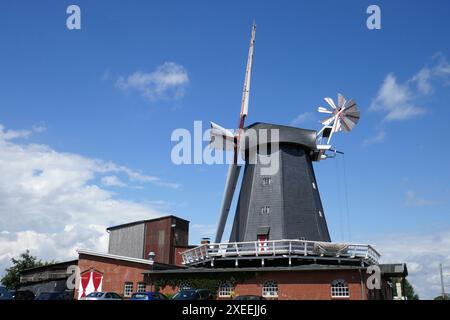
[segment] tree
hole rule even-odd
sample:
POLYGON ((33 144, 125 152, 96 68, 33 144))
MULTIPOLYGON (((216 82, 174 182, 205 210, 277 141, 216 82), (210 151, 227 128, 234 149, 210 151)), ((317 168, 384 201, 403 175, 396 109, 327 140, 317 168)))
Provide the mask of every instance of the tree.
POLYGON ((47 265, 55 262, 45 262, 37 259, 37 257, 31 255, 29 250, 27 249, 24 253, 20 254, 19 258, 11 258, 12 266, 6 269, 6 273, 2 279, 1 278, 1 283, 6 286, 8 290, 17 290, 20 285, 20 275, 24 270, 36 267, 47 265))
POLYGON ((450 300, 450 298, 448 294, 443 294, 445 295, 440 295, 434 298, 434 300, 450 300))
MULTIPOLYGON (((419 296, 416 292, 415 294, 415 290, 412 284, 406 279, 405 278, 404 289, 405 292, 401 293, 405 296, 406 296, 407 300, 419 300, 419 296)), ((397 278, 392 280, 394 284, 397 282, 401 282, 401 279, 397 278)), ((397 295, 397 289, 395 285, 394 286, 394 295, 397 295)))

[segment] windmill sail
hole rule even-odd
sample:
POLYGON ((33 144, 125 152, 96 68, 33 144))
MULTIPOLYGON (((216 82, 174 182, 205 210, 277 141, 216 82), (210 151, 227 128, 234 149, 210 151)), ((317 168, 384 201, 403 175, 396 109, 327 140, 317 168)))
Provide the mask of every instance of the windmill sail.
POLYGON ((211 122, 212 127, 211 134, 211 140, 210 144, 212 147, 224 150, 229 150, 229 146, 232 146, 234 150, 234 163, 229 166, 220 212, 220 217, 216 232, 215 242, 218 243, 221 241, 231 205, 239 176, 241 167, 237 163, 237 156, 239 152, 239 143, 240 135, 244 126, 245 119, 248 114, 248 109, 250 89, 251 76, 256 29, 256 24, 254 23, 252 27, 252 31, 248 56, 244 83, 242 100, 240 116, 239 127, 236 135, 232 135, 229 131, 211 122), (233 144, 227 143, 233 138, 233 144))

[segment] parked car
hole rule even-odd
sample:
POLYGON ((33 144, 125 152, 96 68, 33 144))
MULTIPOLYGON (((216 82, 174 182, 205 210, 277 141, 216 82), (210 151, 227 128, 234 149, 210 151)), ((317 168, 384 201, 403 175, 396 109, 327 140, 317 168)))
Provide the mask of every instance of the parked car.
POLYGON ((186 290, 182 290, 177 293, 172 299, 175 300, 207 300, 212 299, 212 295, 210 291, 206 289, 190 289, 186 290))
POLYGON ((7 287, 1 286, 0 287, 0 300, 12 300, 13 298, 12 294, 5 288, 7 287))
POLYGON ((39 293, 35 299, 36 300, 73 300, 73 293, 63 291, 61 292, 43 292, 39 293))
POLYGON ((79 299, 82 300, 123 300, 123 298, 118 294, 114 292, 93 292, 91 293, 90 293, 83 298, 79 299))
POLYGON ((13 293, 13 299, 16 300, 35 300, 35 295, 32 291, 28 290, 19 290, 13 293))
POLYGON ((130 299, 131 300, 167 300, 168 298, 163 294, 159 292, 142 292, 138 293, 133 293, 130 299))
POLYGON ((266 300, 264 297, 255 295, 240 295, 242 296, 237 296, 233 299, 236 300, 266 300))

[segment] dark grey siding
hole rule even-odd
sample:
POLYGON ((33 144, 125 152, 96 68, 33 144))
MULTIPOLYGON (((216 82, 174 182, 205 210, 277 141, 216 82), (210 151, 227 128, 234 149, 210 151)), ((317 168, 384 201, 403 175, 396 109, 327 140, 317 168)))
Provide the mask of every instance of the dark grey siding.
POLYGON ((330 241, 330 238, 309 152, 310 147, 298 142, 310 141, 310 132, 300 129, 274 125, 258 124, 262 128, 279 128, 281 140, 279 156, 280 168, 276 174, 271 176, 261 176, 261 164, 246 164, 231 234, 230 241, 257 241, 258 232, 269 229, 268 240, 301 239, 323 241, 330 241), (263 180, 270 177, 271 181, 270 185, 264 185, 263 180), (269 213, 264 212, 263 207, 269 207, 269 213))
POLYGON ((122 228, 114 229, 110 230, 109 241, 109 247, 108 252, 112 254, 136 258, 144 258, 144 247, 145 223, 141 223, 135 225, 120 227, 122 228))

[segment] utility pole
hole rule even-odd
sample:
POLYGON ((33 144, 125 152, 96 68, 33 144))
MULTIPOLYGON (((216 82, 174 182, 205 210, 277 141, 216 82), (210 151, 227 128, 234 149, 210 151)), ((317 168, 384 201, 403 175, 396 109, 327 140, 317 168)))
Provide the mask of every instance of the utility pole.
POLYGON ((441 286, 441 290, 442 298, 445 299, 446 297, 444 281, 443 267, 441 263, 440 265, 440 272, 441 286))

